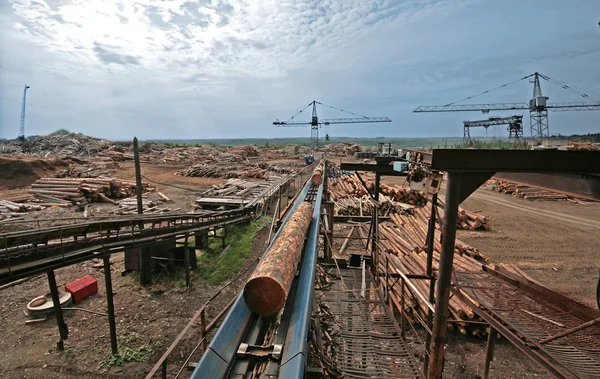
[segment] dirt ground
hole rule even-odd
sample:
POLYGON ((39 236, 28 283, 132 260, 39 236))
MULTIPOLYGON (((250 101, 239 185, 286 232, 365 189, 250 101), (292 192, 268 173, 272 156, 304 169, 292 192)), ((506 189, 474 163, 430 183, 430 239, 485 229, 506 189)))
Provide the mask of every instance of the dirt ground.
POLYGON ((595 308, 595 294, 600 268, 600 203, 591 203, 587 205, 574 204, 566 201, 531 201, 483 189, 479 189, 463 203, 464 207, 490 217, 492 224, 492 230, 488 232, 458 231, 458 238, 484 252, 492 262, 514 264, 550 288, 565 294, 595 308))
MULTIPOLYGON (((33 298, 49 292, 46 276, 40 276, 26 282, 0 291, 0 327, 4 331, 0 339, 0 378, 139 378, 145 375, 197 310, 218 288, 203 283, 192 274, 193 287, 186 291, 183 270, 149 288, 140 287, 136 273, 120 276, 125 266, 122 253, 111 256, 114 299, 117 321, 117 331, 120 346, 132 348, 149 345, 153 351, 143 362, 131 363, 109 369, 101 367, 101 362, 110 356, 109 326, 106 317, 79 311, 66 311, 65 319, 70 333, 63 352, 57 351, 58 331, 54 317, 40 324, 26 325, 25 305, 33 298)), ((193 203, 201 191, 227 179, 185 177, 172 174, 186 166, 142 163, 142 173, 146 180, 171 199, 162 207, 179 208, 181 212, 193 211, 193 203)), ((0 159, 0 168, 4 163, 11 167, 10 171, 2 171, 0 199, 26 195, 30 184, 42 176, 53 176, 56 171, 67 166, 71 162, 57 159, 11 158, 0 159)), ((98 262, 89 261, 55 271, 57 283, 62 285, 89 274, 98 281, 99 292, 76 306, 92 311, 106 312, 105 286, 103 269, 98 262)), ((195 325, 172 355, 169 372, 178 370, 184 359, 197 343, 200 325, 195 325)), ((53 207, 37 212, 31 212, 23 219, 34 220, 53 220, 70 217, 82 217, 82 210, 76 207, 62 208, 53 207)), ((240 290, 251 270, 220 294, 208 309, 207 320, 212 319, 240 290)), ((256 259, 264 250, 269 231, 265 228, 256 235, 250 256, 242 269, 256 259)), ((115 216, 116 205, 104 203, 92 203, 89 210, 90 216, 115 216)), ((111 172, 111 176, 134 181, 134 162, 121 162, 119 168, 111 172)), ((31 228, 31 224, 0 225, 0 232, 31 228)), ((159 199, 155 192, 149 195, 149 199, 159 199)), ((51 221, 42 221, 39 225, 44 226, 51 221)), ((186 378, 186 369, 181 377, 186 378)))
MULTIPOLYGON (((105 317, 79 311, 69 312, 66 317, 70 332, 64 353, 56 351, 58 332, 54 318, 41 324, 25 325, 24 305, 33 298, 48 291, 45 275, 0 291, 0 327, 5 331, 0 338, 0 378, 136 378, 144 376, 194 313, 216 289, 195 280, 192 289, 186 291, 181 285, 183 272, 177 274, 181 277, 146 290, 138 286, 135 275, 122 277, 123 255, 115 255, 111 260, 120 345, 135 348, 148 343, 154 351, 145 362, 128 364, 107 370, 100 367, 100 362, 108 356, 110 349, 107 321, 105 317)), ((491 218, 492 230, 488 232, 458 231, 458 238, 482 251, 492 262, 514 264, 547 286, 593 306, 595 289, 600 269, 600 254, 597 249, 600 244, 600 204, 582 205, 558 201, 546 202, 530 201, 480 189, 461 205, 491 218)), ((173 200, 168 207, 189 211, 199 191, 219 183, 224 179, 192 178, 172 175, 185 166, 142 164, 142 173, 162 192, 173 200)), ((448 338, 445 377, 464 379, 482 377, 485 340, 452 334, 448 338)), ((506 341, 500 339, 492 367, 492 378, 547 378, 545 371, 521 354, 506 341)), ((56 271, 58 284, 64 284, 88 274, 98 279, 99 293, 85 300, 80 307, 104 313, 106 308, 103 271, 90 261, 56 271)), ((0 199, 26 194, 28 185, 40 176, 51 175, 62 166, 58 163, 46 165, 35 163, 24 179, 11 174, 1 179, 0 199)), ((196 324, 189 336, 173 354, 179 362, 173 362, 171 367, 177 367, 197 342, 198 330, 196 324)), ((243 277, 223 293, 209 310, 209 320, 239 291, 243 282, 243 277)), ((80 211, 73 207, 66 209, 50 209, 40 212, 32 212, 27 218, 82 216, 80 211)), ((112 176, 133 180, 133 162, 122 162, 112 176)), ((109 204, 93 204, 90 215, 99 216, 111 215, 116 206, 109 204)), ((268 232, 264 230, 257 235, 250 260, 262 253, 268 232)), ((346 252, 361 251, 361 240, 351 240, 346 252)), ((405 178, 385 178, 385 184, 402 184, 405 178)), ((347 226, 336 230, 335 235, 345 237, 349 230, 347 226)))
MULTIPOLYGON (((26 325, 25 304, 35 297, 49 292, 45 275, 21 284, 0 291, 0 328, 4 331, 0 338, 0 378, 61 378, 137 378, 144 377, 197 310, 219 288, 210 286, 192 277, 193 288, 186 290, 183 271, 146 289, 139 286, 136 275, 120 276, 124 263, 122 253, 111 257, 114 299, 118 336, 120 347, 136 348, 145 345, 151 346, 152 352, 144 362, 130 363, 107 370, 99 366, 110 354, 110 342, 108 320, 104 317, 80 311, 67 311, 65 318, 70 333, 63 352, 57 351, 58 332, 54 317, 40 324, 26 325)), ((68 283, 85 275, 92 275, 98 282, 99 292, 80 303, 76 307, 99 312, 106 312, 105 282, 102 268, 94 268, 95 262, 90 261, 56 270, 57 284, 68 283)), ((169 373, 176 372, 199 339, 199 324, 193 327, 171 356, 169 373)), ((248 272, 221 293, 208 309, 207 320, 211 320, 240 290, 252 270, 248 272)), ((265 228, 256 235, 246 267, 264 252, 269 228, 265 228)), ((182 377, 186 378, 187 370, 182 377)))

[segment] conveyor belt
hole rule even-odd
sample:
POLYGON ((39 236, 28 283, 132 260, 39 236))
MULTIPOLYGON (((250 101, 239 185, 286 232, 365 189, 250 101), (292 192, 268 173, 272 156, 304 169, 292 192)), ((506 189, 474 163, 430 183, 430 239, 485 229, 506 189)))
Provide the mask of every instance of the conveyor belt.
POLYGON ((374 289, 372 277, 368 269, 365 276, 366 287, 365 298, 361 298, 362 270, 358 269, 342 269, 342 281, 335 282, 338 287, 324 293, 323 302, 328 305, 341 329, 341 333, 333 338, 336 346, 336 361, 337 367, 346 378, 422 378, 418 365, 404 338, 401 337, 400 329, 378 291, 374 289))
POLYGON ((525 288, 526 284, 504 279, 486 272, 457 272, 456 277, 459 288, 471 298, 464 299, 481 316, 525 353, 535 359, 557 377, 590 379, 600 377, 600 325, 596 325, 544 344, 539 344, 541 340, 582 324, 598 317, 595 310, 582 305, 576 306, 567 303, 557 294, 553 295, 550 290, 547 295, 525 288))
MULTIPOLYGON (((271 243, 277 239, 283 227, 299 204, 305 201, 314 202, 314 211, 297 277, 294 281, 285 305, 283 314, 280 319, 260 317, 252 313, 245 303, 241 293, 238 297, 190 378, 287 378, 303 378, 306 365, 308 329, 310 323, 310 314, 314 290, 313 286, 318 244, 320 211, 323 192, 323 184, 314 187, 309 180, 282 220, 282 226, 271 243), (267 360, 259 359, 255 356, 239 357, 237 353, 241 343, 258 346, 267 346, 274 344, 282 346, 281 356, 267 360)), ((270 244, 265 251, 269 250, 270 244)))
POLYGON ((97 253, 116 253, 128 248, 148 246, 202 230, 233 224, 249 220, 253 215, 247 210, 202 214, 156 215, 129 217, 118 219, 97 221, 56 227, 0 234, 0 284, 77 263, 95 257, 97 253))

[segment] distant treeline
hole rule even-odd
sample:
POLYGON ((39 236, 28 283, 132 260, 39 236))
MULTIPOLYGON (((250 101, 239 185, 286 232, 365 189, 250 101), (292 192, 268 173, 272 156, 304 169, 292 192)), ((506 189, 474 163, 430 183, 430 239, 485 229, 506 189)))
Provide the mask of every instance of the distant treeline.
POLYGON ((590 133, 586 134, 575 134, 568 136, 564 136, 560 135, 557 137, 562 138, 566 138, 575 141, 589 142, 600 143, 600 133, 590 133))
MULTIPOLYGON (((368 138, 338 137, 332 137, 327 142, 323 137, 319 141, 320 145, 338 144, 345 142, 350 142, 357 143, 363 146, 375 146, 379 143, 392 144, 392 146, 397 148, 410 147, 452 147, 458 143, 462 142, 462 138, 453 137, 447 138, 401 138, 379 137, 368 138)), ((312 141, 308 138, 251 138, 245 139, 241 138, 239 139, 187 139, 183 140, 177 139, 146 140, 145 142, 154 142, 180 146, 189 145, 221 145, 230 146, 254 144, 260 146, 284 146, 294 144, 304 146, 310 146, 312 141)))

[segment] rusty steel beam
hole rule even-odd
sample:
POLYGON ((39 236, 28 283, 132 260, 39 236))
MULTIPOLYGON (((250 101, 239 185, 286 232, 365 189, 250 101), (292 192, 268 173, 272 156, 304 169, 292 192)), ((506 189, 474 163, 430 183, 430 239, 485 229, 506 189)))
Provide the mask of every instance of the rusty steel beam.
POLYGON ((458 210, 462 176, 462 173, 450 172, 448 174, 446 197, 446 204, 444 208, 444 223, 442 233, 442 250, 440 256, 438 278, 436 288, 436 298, 433 323, 432 343, 430 349, 428 375, 428 379, 441 379, 442 375, 444 358, 444 352, 447 330, 447 321, 451 279, 453 266, 456 232, 456 220, 458 216, 458 210))
POLYGON ((296 210, 284 227, 280 235, 274 242, 245 285, 243 292, 244 299, 249 308, 255 313, 267 317, 272 316, 281 310, 284 305, 300 260, 305 238, 310 225, 313 211, 313 205, 304 201, 296 210))

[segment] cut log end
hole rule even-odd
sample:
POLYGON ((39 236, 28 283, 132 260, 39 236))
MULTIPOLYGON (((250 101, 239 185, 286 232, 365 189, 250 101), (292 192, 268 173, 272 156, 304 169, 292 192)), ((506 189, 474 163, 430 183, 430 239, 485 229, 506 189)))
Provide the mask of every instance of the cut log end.
POLYGON ((270 317, 278 313, 284 307, 286 296, 286 292, 279 282, 269 277, 262 276, 260 277, 251 278, 246 284, 244 288, 243 294, 245 302, 252 312, 264 317, 270 317))

